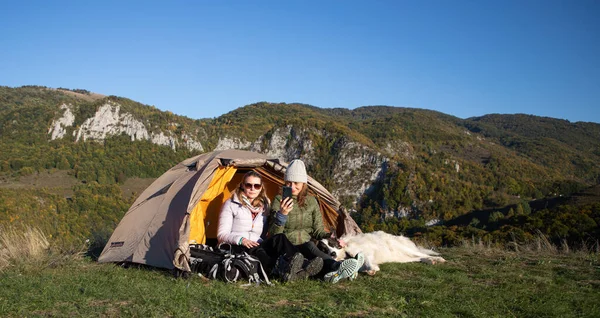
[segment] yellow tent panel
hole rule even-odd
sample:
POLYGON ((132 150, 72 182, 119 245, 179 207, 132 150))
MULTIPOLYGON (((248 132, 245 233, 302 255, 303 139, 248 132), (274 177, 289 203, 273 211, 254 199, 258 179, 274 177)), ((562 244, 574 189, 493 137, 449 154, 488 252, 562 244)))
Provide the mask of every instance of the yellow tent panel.
POLYGON ((190 233, 189 242, 196 244, 205 244, 208 232, 215 232, 209 237, 216 237, 217 224, 219 212, 222 205, 230 196, 236 185, 230 182, 238 169, 230 165, 229 167, 219 167, 215 173, 213 178, 207 189, 198 203, 193 210, 190 216, 190 233))

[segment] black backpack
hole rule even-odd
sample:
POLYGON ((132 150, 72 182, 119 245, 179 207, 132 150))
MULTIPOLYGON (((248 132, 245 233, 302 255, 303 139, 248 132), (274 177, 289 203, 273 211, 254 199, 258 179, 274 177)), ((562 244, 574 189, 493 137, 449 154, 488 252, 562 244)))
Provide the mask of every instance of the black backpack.
POLYGON ((211 279, 217 279, 229 282, 236 282, 241 279, 248 280, 248 285, 253 284, 258 285, 262 283, 269 285, 271 284, 260 261, 254 257, 245 252, 239 253, 232 253, 231 250, 217 249, 204 245, 192 245, 190 248, 190 267, 193 272, 200 274, 211 279))

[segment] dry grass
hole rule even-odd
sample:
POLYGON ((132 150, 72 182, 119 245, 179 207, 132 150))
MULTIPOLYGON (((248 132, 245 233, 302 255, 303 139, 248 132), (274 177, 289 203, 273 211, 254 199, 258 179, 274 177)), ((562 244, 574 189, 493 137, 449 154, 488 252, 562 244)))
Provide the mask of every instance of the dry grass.
POLYGON ((550 241, 546 235, 538 231, 538 233, 532 241, 525 243, 514 241, 505 246, 491 242, 485 242, 481 240, 474 239, 462 241, 462 247, 480 255, 551 255, 555 257, 569 257, 581 260, 587 263, 594 264, 598 264, 600 260, 600 242, 596 241, 591 244, 588 242, 582 242, 581 246, 575 247, 569 246, 565 240, 561 241, 558 245, 550 241))
POLYGON ((0 226, 0 273, 10 268, 16 268, 18 271, 27 272, 39 271, 49 267, 56 267, 75 264, 75 261, 82 260, 89 246, 89 241, 77 246, 70 244, 61 244, 57 241, 50 242, 44 233, 39 229, 31 226, 13 227, 4 227, 0 226))
POLYGON ((37 228, 27 227, 22 229, 11 227, 7 228, 0 228, 0 271, 10 266, 21 264, 24 262, 40 261, 47 257, 50 245, 49 242, 43 232, 37 228))
POLYGON ((73 91, 61 89, 56 89, 48 88, 51 90, 56 90, 65 94, 68 95, 74 96, 81 99, 92 102, 103 98, 107 96, 101 94, 90 92, 90 94, 86 94, 78 93, 73 91))

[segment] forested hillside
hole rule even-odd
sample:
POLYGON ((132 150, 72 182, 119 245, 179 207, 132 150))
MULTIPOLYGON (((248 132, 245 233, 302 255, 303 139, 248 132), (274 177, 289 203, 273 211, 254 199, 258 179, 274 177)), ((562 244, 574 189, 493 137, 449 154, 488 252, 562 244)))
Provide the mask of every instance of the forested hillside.
POLYGON ((130 178, 156 178, 178 162, 203 151, 231 148, 259 151, 287 161, 300 157, 306 161, 310 173, 340 199, 365 231, 380 229, 393 233, 420 235, 437 244, 455 244, 467 237, 502 243, 512 240, 526 240, 539 231, 556 240, 566 239, 575 242, 599 239, 600 210, 597 192, 588 189, 600 183, 600 125, 527 115, 489 115, 476 118, 462 119, 430 110, 372 105, 355 109, 323 109, 308 105, 260 103, 245 106, 213 119, 190 119, 121 97, 96 95, 85 90, 50 89, 39 85, 18 88, 0 87, 0 224, 13 225, 36 223, 46 232, 67 241, 91 238, 101 246, 134 198, 120 192, 130 178), (70 176, 69 191, 57 181, 56 186, 23 184, 22 178, 41 175, 52 175, 60 171, 70 176), (566 201, 556 205, 538 205, 554 198, 567 198, 575 193, 587 193, 588 200, 566 201))

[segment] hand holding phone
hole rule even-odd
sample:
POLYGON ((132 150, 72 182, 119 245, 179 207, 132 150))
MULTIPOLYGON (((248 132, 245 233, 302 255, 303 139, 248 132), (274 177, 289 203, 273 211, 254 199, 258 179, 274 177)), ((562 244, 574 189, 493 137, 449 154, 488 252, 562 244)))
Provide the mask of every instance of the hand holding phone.
POLYGON ((292 196, 292 188, 288 186, 283 186, 282 191, 282 201, 289 197, 290 199, 292 196))
POLYGON ((292 192, 292 188, 287 186, 283 186, 282 190, 282 194, 281 207, 280 212, 284 215, 288 215, 288 214, 293 208, 292 192))

